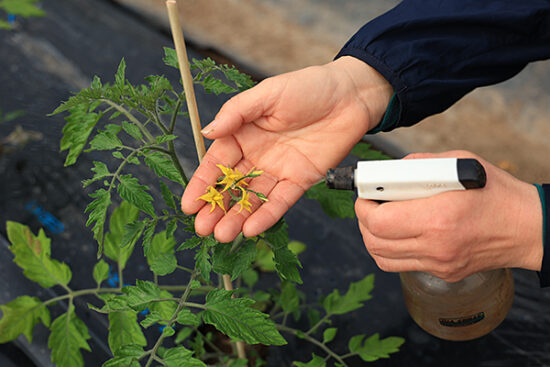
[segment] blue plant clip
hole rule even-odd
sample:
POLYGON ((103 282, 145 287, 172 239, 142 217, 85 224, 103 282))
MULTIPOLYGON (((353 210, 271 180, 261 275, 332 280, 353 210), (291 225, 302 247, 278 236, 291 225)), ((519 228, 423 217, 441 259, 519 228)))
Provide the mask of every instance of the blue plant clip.
POLYGON ((58 234, 64 232, 65 228, 62 222, 58 219, 52 214, 48 212, 43 208, 35 201, 30 201, 25 207, 25 209, 33 214, 48 231, 54 234, 58 234))

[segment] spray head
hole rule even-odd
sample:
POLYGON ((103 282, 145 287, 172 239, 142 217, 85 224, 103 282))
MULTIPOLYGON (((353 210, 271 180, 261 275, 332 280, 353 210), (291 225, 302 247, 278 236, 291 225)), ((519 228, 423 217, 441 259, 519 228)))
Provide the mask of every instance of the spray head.
POLYGON ((339 168, 329 169, 326 174, 326 183, 327 187, 331 189, 350 190, 354 190, 355 188, 354 176, 355 172, 355 167, 350 166, 348 167, 343 167, 339 168))

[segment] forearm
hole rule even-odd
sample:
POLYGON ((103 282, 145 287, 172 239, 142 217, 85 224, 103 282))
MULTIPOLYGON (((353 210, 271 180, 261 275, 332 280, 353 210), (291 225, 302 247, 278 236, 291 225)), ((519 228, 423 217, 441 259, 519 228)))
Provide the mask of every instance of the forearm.
POLYGON ((529 62, 550 57, 550 2, 542 0, 519 1, 506 1, 452 0, 441 1, 417 0, 404 0, 397 7, 370 22, 354 35, 336 57, 352 56, 369 64, 388 80, 394 88, 398 102, 395 113, 398 119, 383 130, 388 131, 398 126, 411 125, 430 115, 441 112, 450 106, 467 93, 480 86, 494 84, 514 76, 529 62))

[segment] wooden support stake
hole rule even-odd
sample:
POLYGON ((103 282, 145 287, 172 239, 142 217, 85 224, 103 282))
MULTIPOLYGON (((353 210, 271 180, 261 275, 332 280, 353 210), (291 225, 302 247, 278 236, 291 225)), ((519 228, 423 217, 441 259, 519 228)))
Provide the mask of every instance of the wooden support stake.
MULTIPOLYGON (((171 30, 174 42, 179 65, 180 72, 184 88, 195 144, 199 162, 201 162, 206 152, 204 141, 201 131, 201 125, 193 86, 193 82, 188 61, 184 38, 178 12, 177 4, 175 0, 167 0, 166 2, 171 30)), ((236 344, 237 353, 239 358, 246 359, 245 343, 239 340, 236 344)), ((233 290, 231 278, 228 274, 223 274, 223 281, 225 290, 233 290)))
POLYGON ((179 17, 177 5, 175 0, 168 0, 166 3, 174 43, 179 65, 180 72, 184 88, 193 134, 199 161, 201 161, 206 152, 205 147, 204 140, 201 134, 201 125, 193 85, 193 79, 191 75, 182 29, 179 17))

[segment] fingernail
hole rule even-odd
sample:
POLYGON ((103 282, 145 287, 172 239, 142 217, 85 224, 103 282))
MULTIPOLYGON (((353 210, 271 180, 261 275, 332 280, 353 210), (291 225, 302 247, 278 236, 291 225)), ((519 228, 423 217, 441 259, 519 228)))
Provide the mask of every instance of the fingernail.
POLYGON ((202 129, 201 132, 203 135, 207 135, 213 132, 215 127, 217 124, 217 120, 214 120, 202 129))

